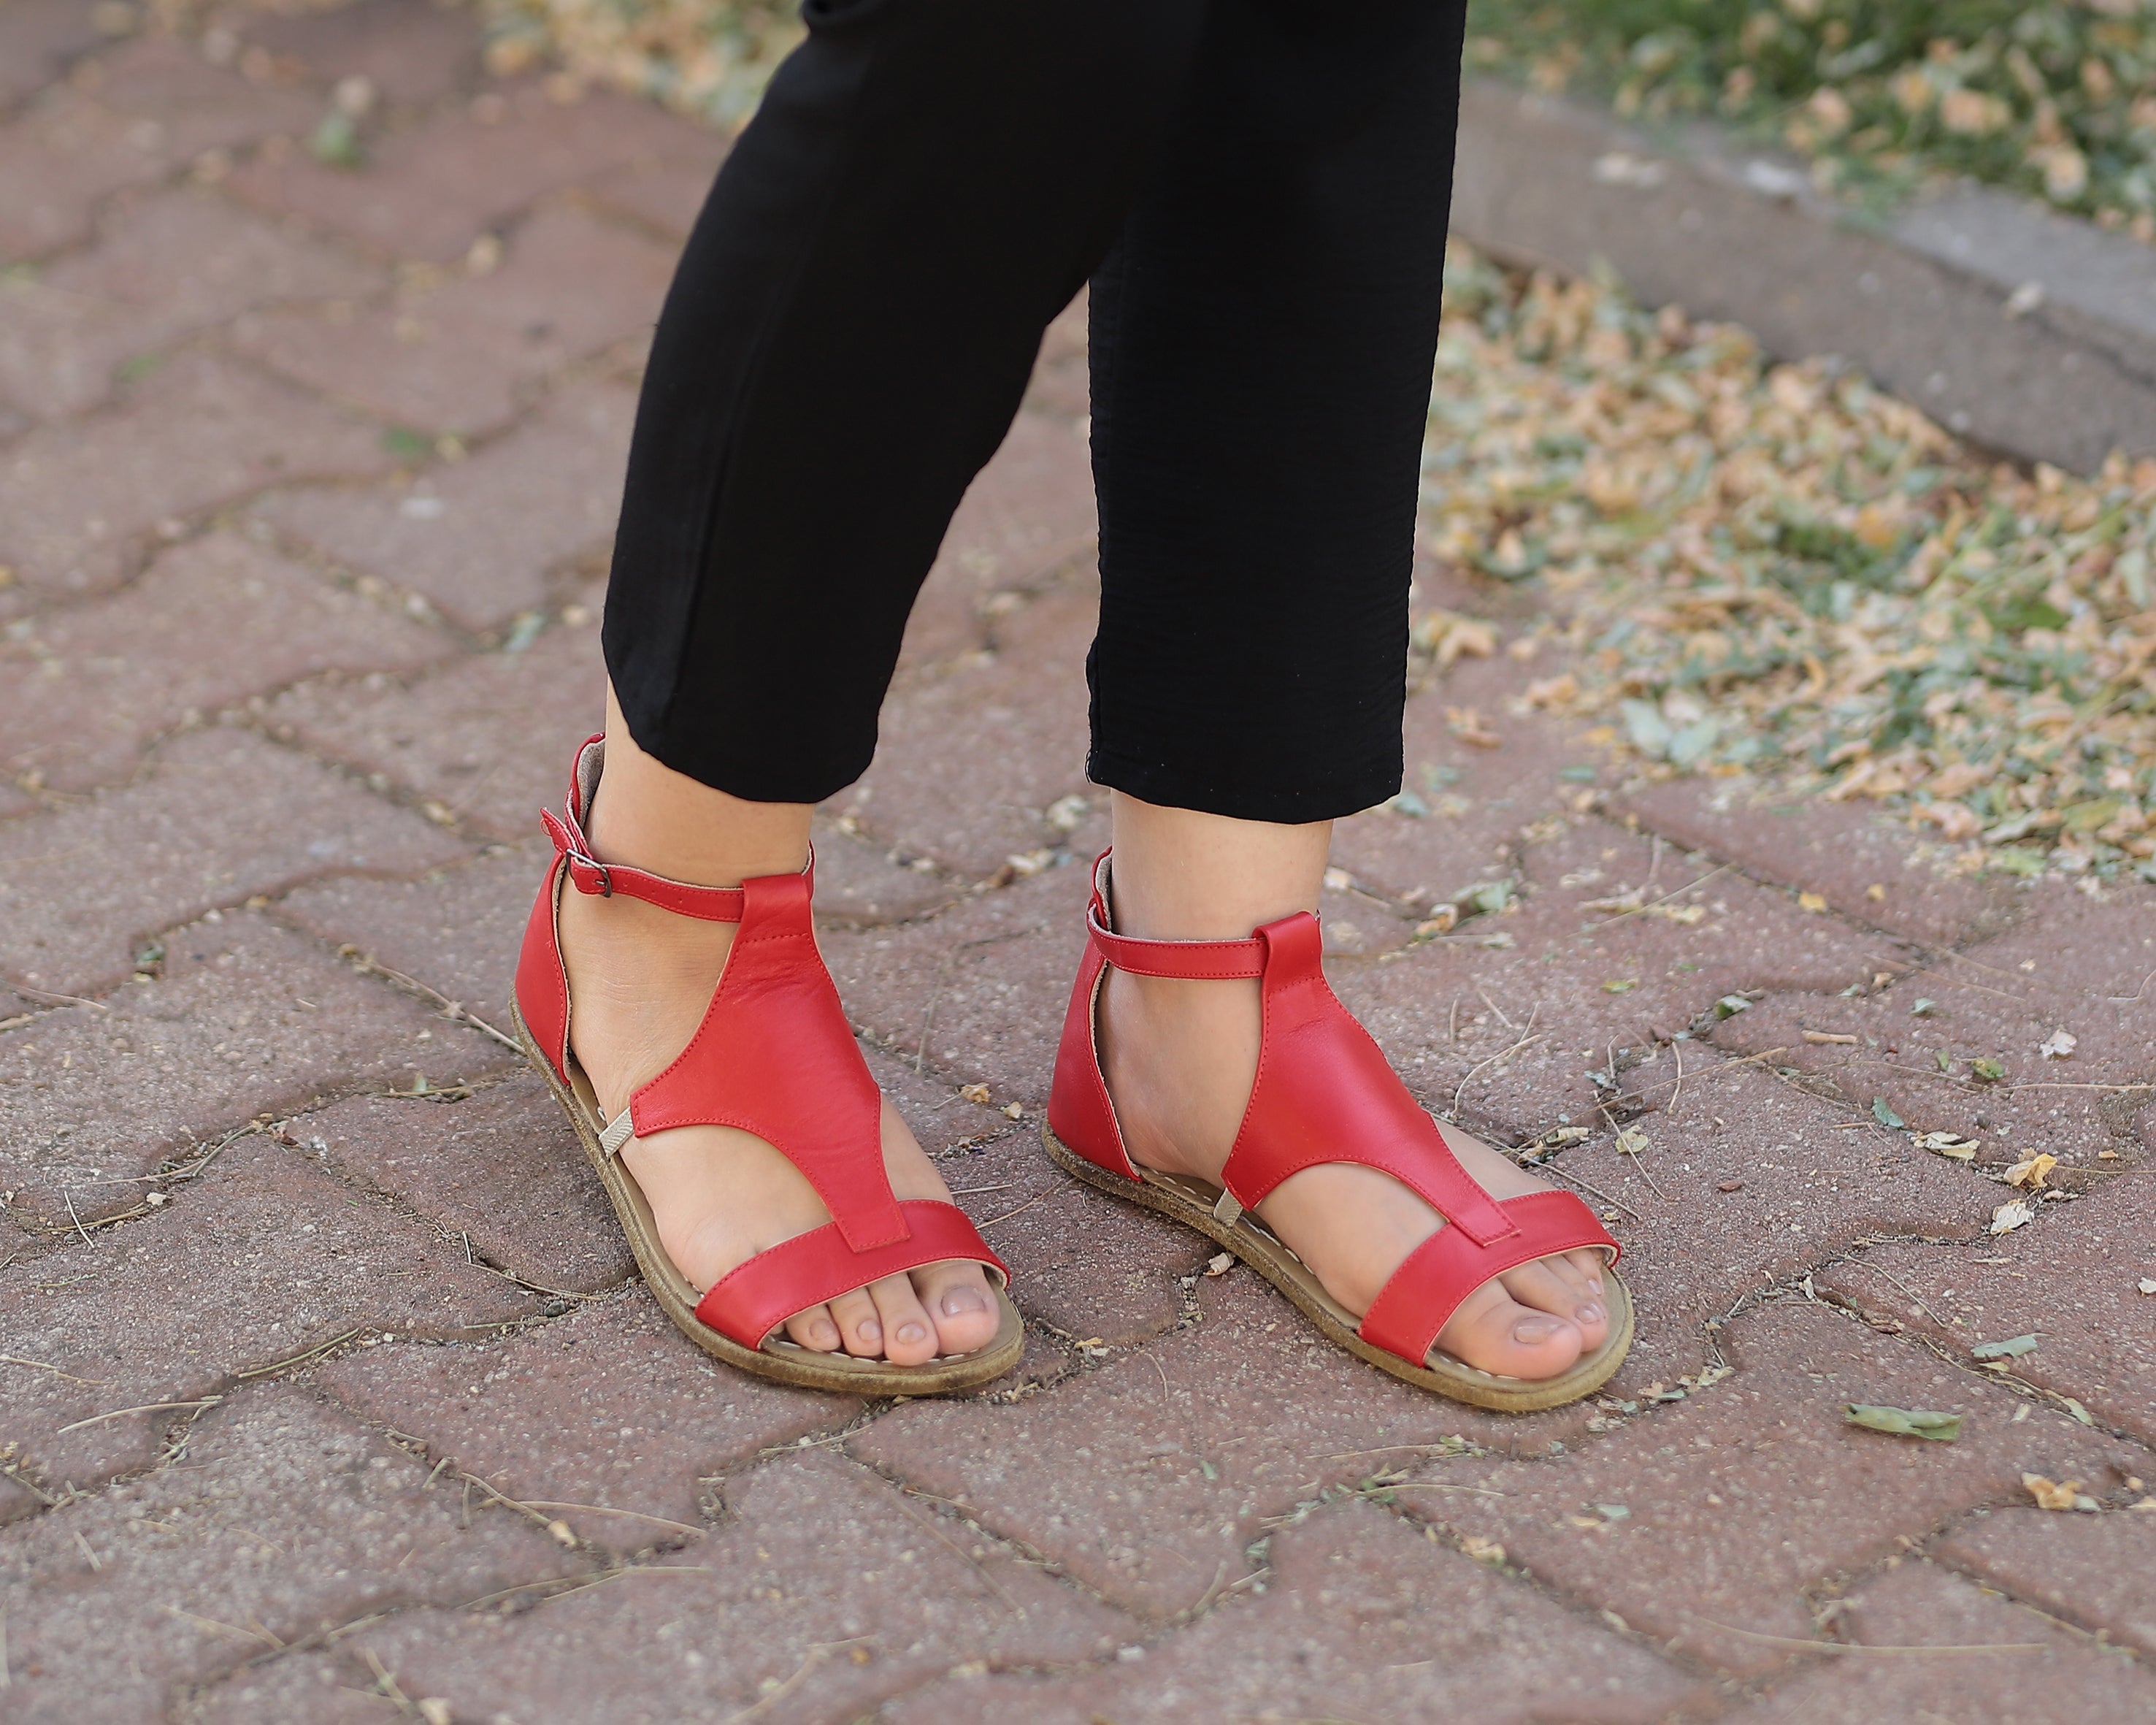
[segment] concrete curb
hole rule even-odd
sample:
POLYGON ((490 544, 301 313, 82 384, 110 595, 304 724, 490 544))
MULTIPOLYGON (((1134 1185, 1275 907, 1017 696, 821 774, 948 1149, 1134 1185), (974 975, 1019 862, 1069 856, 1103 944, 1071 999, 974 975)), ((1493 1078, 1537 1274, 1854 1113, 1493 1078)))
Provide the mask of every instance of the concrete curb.
POLYGON ((2009 453, 2088 473, 2113 449, 2156 453, 2156 250, 1985 187, 1961 187, 1875 223, 1814 192, 1802 168, 1704 125, 1650 133, 1578 103, 1535 95, 1495 81, 1471 79, 1465 90, 1452 216, 1455 231, 1505 261, 1576 273, 1605 258, 1647 305, 1676 302, 1696 315, 1742 322, 1777 355, 1840 354, 1960 435, 2009 453))

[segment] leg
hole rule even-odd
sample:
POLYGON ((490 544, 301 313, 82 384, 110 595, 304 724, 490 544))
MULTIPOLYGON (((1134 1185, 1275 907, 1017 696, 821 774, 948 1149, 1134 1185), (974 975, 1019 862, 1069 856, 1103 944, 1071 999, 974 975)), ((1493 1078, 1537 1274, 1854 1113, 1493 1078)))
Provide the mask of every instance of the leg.
MULTIPOLYGON (((1095 290, 1095 458, 1102 507, 1103 620, 1091 658, 1095 778, 1113 787, 1116 911, 1121 932, 1158 938, 1230 938, 1317 903, 1332 818, 1383 800, 1399 788, 1407 595, 1422 432, 1436 331, 1456 106, 1461 8, 1422 0, 1370 0, 1350 18, 1317 17, 1278 0, 1224 0, 1209 15, 1182 123, 1095 290)), ((1235 1139, 1257 1067, 1260 1020, 1255 983, 1175 981, 1113 971, 1101 1009, 1103 1061, 1132 1156, 1158 1169, 1216 1177, 1235 1139)), ((1293 1175, 1260 1211, 1342 1302, 1358 1312, 1440 1218, 1387 1174, 1335 1163, 1293 1175)), ((1559 1373, 1606 1334, 1599 1256, 1582 1252, 1527 1265, 1480 1290, 1443 1332, 1446 1351, 1491 1371, 1530 1377, 1559 1373)), ((1507 1157, 1450 1133, 1467 1171, 1499 1197, 1537 1188, 1507 1157)))
MULTIPOLYGON (((634 439, 606 619, 608 757, 592 834, 602 857, 710 886, 801 867, 813 806, 864 770, 908 610, 953 507, 1015 413, 1042 329, 1095 267, 1121 222, 1184 72, 1199 0, 809 0, 810 40, 785 64, 730 159, 691 237, 656 334, 634 439)), ((567 894, 559 922, 574 1003, 570 1041, 609 1117, 693 1035, 733 940, 730 924, 691 924, 630 899, 567 894)), ((807 1180, 769 1145, 742 1131, 698 1125, 639 1137, 623 1151, 676 1265, 701 1288, 757 1252, 828 1219, 807 1180)), ((911 1363, 983 1346, 995 1324, 979 1268, 951 1262, 885 1280, 793 1318, 787 1330, 801 1345, 911 1363)), ((900 1198, 948 1196, 933 1166, 888 1105, 882 1120, 886 1166, 900 1198)))

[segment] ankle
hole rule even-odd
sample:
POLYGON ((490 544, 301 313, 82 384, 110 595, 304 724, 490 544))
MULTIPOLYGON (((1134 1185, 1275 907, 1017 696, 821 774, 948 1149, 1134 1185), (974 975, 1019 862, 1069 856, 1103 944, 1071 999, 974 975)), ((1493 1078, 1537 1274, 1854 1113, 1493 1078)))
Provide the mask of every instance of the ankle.
POLYGON ((608 693, 606 753, 601 784, 586 815, 588 832, 598 860, 636 868, 690 884, 731 888, 751 878, 799 872, 808 857, 812 805, 750 801, 701 782, 666 765, 641 749, 631 736, 610 688, 608 693))
POLYGON ((1291 826, 1235 819, 1196 811, 1151 805, 1117 791, 1112 798, 1114 857, 1109 880, 1116 931, 1140 938, 1163 940, 1233 940, 1245 937, 1256 927, 1317 907, 1329 844, 1331 822, 1291 826))

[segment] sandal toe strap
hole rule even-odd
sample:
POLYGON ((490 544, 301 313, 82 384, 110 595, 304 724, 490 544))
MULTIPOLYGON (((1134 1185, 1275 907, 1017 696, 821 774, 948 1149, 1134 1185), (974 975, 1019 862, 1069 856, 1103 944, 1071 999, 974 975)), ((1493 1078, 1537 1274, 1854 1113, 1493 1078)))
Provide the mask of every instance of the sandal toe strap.
POLYGON ((905 1238, 857 1252, 849 1249, 834 1223, 783 1242, 747 1260, 706 1290, 696 1311, 698 1321, 747 1348, 755 1349, 788 1317, 877 1280, 944 1259, 969 1259, 981 1263, 1007 1285, 1009 1271, 964 1213, 952 1203, 930 1200, 908 1200, 898 1205, 909 1232, 905 1238))
POLYGON ((1469 1295, 1498 1274, 1537 1259, 1580 1248, 1602 1248, 1614 1263, 1621 1249, 1586 1204, 1573 1193, 1547 1190, 1506 1199, 1498 1206, 1517 1225, 1517 1231, 1486 1245, 1478 1244, 1458 1227, 1443 1227, 1410 1253, 1384 1285, 1361 1321, 1358 1332, 1363 1340, 1419 1366, 1424 1362, 1445 1326, 1469 1295))

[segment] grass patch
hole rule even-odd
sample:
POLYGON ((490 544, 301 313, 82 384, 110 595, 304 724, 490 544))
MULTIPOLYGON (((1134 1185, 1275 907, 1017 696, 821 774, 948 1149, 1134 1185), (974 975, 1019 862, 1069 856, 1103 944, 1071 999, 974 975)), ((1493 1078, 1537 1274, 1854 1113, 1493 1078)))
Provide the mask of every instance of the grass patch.
POLYGON ((2005 0, 1557 0, 1537 6, 1472 0, 1468 65, 1510 74, 1548 93, 1575 89, 1611 100, 1620 116, 1652 120, 1711 114, 1777 140, 1809 160, 1821 188, 1896 196, 1935 178, 1966 176, 2030 193, 2103 224, 2156 241, 2156 6, 2148 0, 2082 0, 2082 3, 2025 5, 2005 0))
POLYGON ((1553 603, 1546 635, 1571 649, 1568 670, 1534 683, 1529 698, 1547 709, 1604 719, 1597 739, 1654 762, 1654 771, 1762 772, 1831 797, 1873 799, 1964 847, 1968 867, 2156 873, 2156 460, 2112 459, 2094 480, 1984 461, 1908 404, 1822 361, 1769 366, 1743 330, 1640 312, 1613 281, 1507 275, 1464 247, 1455 247, 1424 462, 1424 533, 1439 558, 1503 581, 1533 583, 1553 603))

